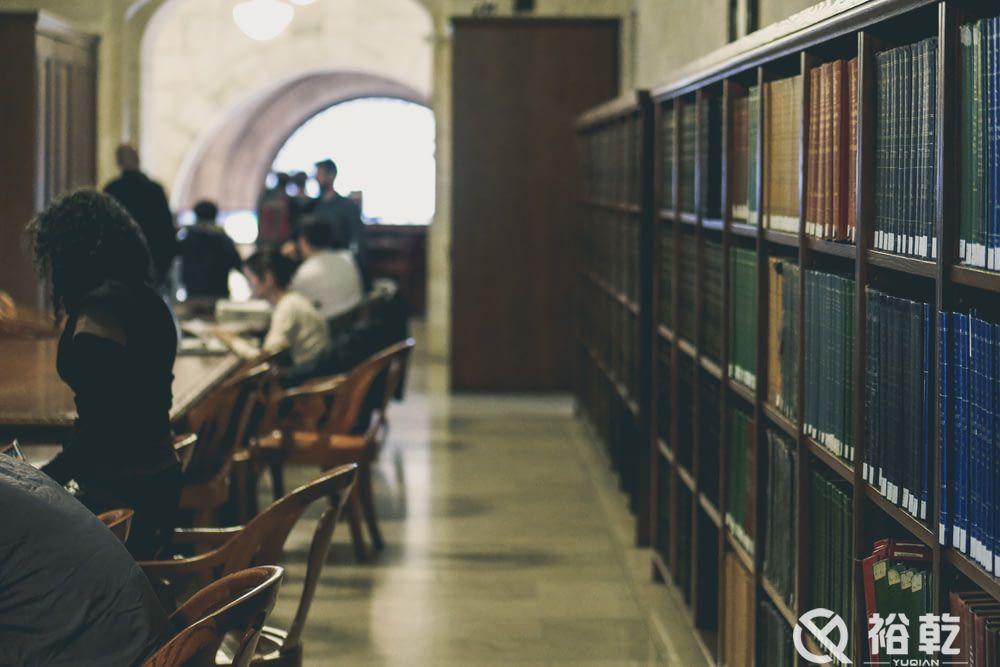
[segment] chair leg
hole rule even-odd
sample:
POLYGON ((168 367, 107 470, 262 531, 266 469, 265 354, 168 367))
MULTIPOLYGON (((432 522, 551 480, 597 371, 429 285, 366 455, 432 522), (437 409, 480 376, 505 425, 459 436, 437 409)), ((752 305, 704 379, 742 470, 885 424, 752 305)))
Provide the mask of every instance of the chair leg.
POLYGON ((362 528, 362 520, 363 514, 357 486, 350 492, 351 493, 346 507, 353 546, 356 558, 359 563, 363 563, 369 561, 369 555, 367 546, 362 528))
POLYGON ((357 482, 363 514, 374 549, 381 550, 384 543, 378 524, 374 501, 370 463, 365 463, 360 468, 357 482))
POLYGON ((273 497, 275 501, 281 499, 285 494, 283 472, 283 464, 279 462, 269 464, 270 473, 272 484, 273 497))

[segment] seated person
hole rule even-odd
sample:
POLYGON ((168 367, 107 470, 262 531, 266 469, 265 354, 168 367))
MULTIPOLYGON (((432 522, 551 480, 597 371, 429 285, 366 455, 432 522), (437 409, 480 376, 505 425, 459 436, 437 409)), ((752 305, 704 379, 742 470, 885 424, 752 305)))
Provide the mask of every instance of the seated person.
POLYGON ((28 463, 0 454, 0 507, 3 513, 0 535, 0 665, 72 665, 76 667, 139 664, 171 635, 168 619, 142 570, 116 536, 100 520, 57 483, 28 463))
POLYGON ((201 200, 194 207, 196 223, 180 231, 179 251, 181 259, 181 277, 189 298, 229 298, 228 276, 231 270, 242 270, 242 260, 233 241, 217 223, 218 207, 211 201, 201 200))
POLYGON ((245 271, 255 296, 269 301, 274 306, 269 329, 262 344, 265 351, 288 347, 294 367, 307 367, 317 362, 327 350, 329 341, 327 325, 311 302, 300 294, 290 289, 290 284, 296 269, 296 263, 280 253, 279 248, 268 251, 258 251, 246 261, 245 271))
POLYGON ((153 558, 164 536, 173 530, 182 484, 181 469, 172 445, 170 417, 173 371, 178 335, 169 307, 152 286, 151 259, 144 236, 129 214, 109 196, 83 189, 54 201, 29 224, 36 265, 50 287, 50 300, 56 316, 64 320, 55 360, 57 373, 73 393, 77 414, 71 436, 63 444, 63 451, 45 466, 43 471, 61 485, 73 480, 78 484, 77 499, 96 513, 126 506, 136 511, 128 548, 137 559, 153 558))
POLYGON ((336 236, 332 227, 324 221, 314 218, 307 218, 301 227, 298 242, 299 253, 304 260, 293 277, 291 289, 308 298, 317 308, 323 318, 328 320, 351 310, 361 303, 363 296, 360 274, 353 254, 345 248, 344 241, 336 236))

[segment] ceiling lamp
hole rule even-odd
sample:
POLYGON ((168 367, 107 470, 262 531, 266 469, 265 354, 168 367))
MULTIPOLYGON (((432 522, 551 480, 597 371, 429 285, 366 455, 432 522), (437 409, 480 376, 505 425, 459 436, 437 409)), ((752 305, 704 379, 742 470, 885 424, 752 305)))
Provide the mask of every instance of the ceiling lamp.
POLYGON ((278 36, 290 23, 294 15, 294 8, 282 0, 246 0, 234 6, 232 12, 234 20, 237 26, 247 37, 259 41, 268 41, 278 36))

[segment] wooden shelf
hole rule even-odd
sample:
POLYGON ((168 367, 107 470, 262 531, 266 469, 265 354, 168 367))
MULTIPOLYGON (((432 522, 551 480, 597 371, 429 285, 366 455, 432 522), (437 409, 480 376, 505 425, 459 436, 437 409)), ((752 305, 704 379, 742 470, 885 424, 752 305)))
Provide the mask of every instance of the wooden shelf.
POLYGON ((932 548, 937 544, 937 536, 926 526, 914 517, 886 499, 870 484, 864 482, 864 493, 866 498, 888 515, 897 523, 906 529, 915 537, 928 546, 932 548))
POLYGON ((723 524, 722 521, 722 517, 719 511, 709 498, 702 493, 699 493, 699 504, 701 508, 705 513, 709 519, 717 528, 721 529, 723 524))
POLYGON ((673 464, 675 459, 674 454, 667 443, 661 439, 657 437, 657 447, 660 455, 670 463, 673 464))
POLYGON ((765 229, 764 232, 764 238, 771 243, 789 247, 797 248, 799 245, 799 240, 797 235, 777 230, 765 229))
POLYGON ((626 213, 634 213, 636 214, 640 212, 640 206, 637 204, 605 201, 593 199, 585 199, 580 202, 584 205, 610 211, 626 213))
POLYGON ((753 557, 736 538, 728 528, 724 530, 726 537, 726 541, 730 549, 739 559, 748 572, 753 573, 755 570, 753 557))
POLYGON ((694 477, 691 474, 682 464, 676 464, 675 467, 677 471, 678 477, 682 482, 690 491, 692 493, 696 493, 696 485, 694 477))
POLYGON ((935 279, 937 269, 936 262, 878 251, 870 250, 868 254, 868 260, 871 265, 907 274, 935 279))
POLYGON ((665 586, 672 586, 672 574, 669 568, 662 558, 661 554, 653 548, 652 553, 652 559, 654 568, 656 569, 665 586))
POLYGON ((985 592, 990 595, 996 600, 1000 602, 1000 581, 985 571, 958 550, 951 547, 942 548, 944 560, 971 580, 985 592))
POLYGON ((724 231, 724 221, 720 219, 708 218, 702 220, 702 228, 710 230, 715 231, 720 233, 724 231))
POLYGON ((840 477, 853 484, 853 471, 849 465, 810 437, 806 436, 804 440, 809 451, 813 454, 816 459, 825 464, 827 468, 838 474, 840 477))
POLYGON ((854 244, 829 241, 806 236, 806 243, 807 249, 811 252, 854 260, 857 255, 857 249, 854 244))
POLYGON ((604 292, 634 315, 638 316, 640 311, 639 306, 630 300, 630 298, 616 289, 610 284, 602 278, 592 272, 580 270, 590 282, 604 292))
POLYGON ((702 369, 721 382, 723 379, 723 375, 721 367, 714 361, 704 356, 699 357, 699 358, 702 369))
POLYGON ((775 407, 770 404, 765 402, 762 407, 765 414, 772 423, 777 426, 793 439, 798 437, 798 430, 795 424, 790 421, 775 407))
POLYGON ((699 224, 697 215, 692 213, 684 212, 680 212, 680 222, 687 225, 696 226, 699 224))
POLYGON ((794 627, 798 623, 796 614, 788 607, 787 603, 782 597, 775 587, 770 583, 766 577, 761 576, 761 585, 762 589, 790 627, 794 627))
POLYGON ((680 351, 686 354, 693 359, 697 356, 696 349, 693 344, 682 338, 678 337, 676 341, 677 346, 680 351))
POLYGON ((674 211, 667 209, 660 209, 657 213, 657 217, 662 221, 666 221, 673 222, 675 217, 674 211))
POLYGON ((663 339, 668 342, 673 343, 674 339, 674 333, 668 328, 661 324, 657 326, 657 334, 663 339))
POLYGON ((739 397, 744 401, 752 405, 755 403, 755 397, 752 390, 739 383, 734 380, 730 379, 728 385, 733 394, 739 397))
POLYGON ((758 233, 758 229, 757 225, 752 225, 744 223, 732 222, 730 224, 730 233, 734 235, 754 239, 756 239, 758 233))
POLYGON ((950 272, 950 277, 953 282, 966 286, 988 291, 996 293, 1000 293, 1000 273, 966 266, 952 266, 950 272))

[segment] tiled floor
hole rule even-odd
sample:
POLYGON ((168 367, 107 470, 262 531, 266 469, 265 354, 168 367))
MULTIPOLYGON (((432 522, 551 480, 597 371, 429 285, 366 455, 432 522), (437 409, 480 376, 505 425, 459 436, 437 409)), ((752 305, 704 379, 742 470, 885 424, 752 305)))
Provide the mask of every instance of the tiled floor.
MULTIPOLYGON (((701 659, 669 594, 651 583, 648 552, 630 548, 631 522, 600 453, 572 413, 569 398, 450 396, 439 390, 444 369, 417 354, 406 400, 391 407, 391 430, 375 481, 386 547, 372 564, 355 565, 344 526, 339 526, 305 634, 306 665, 478 666, 483 665, 697 665, 701 659)), ((286 628, 297 603, 312 524, 308 514, 289 539, 288 571, 272 623, 286 628)), ((302 482, 316 473, 312 469, 289 470, 288 483, 302 482)))

